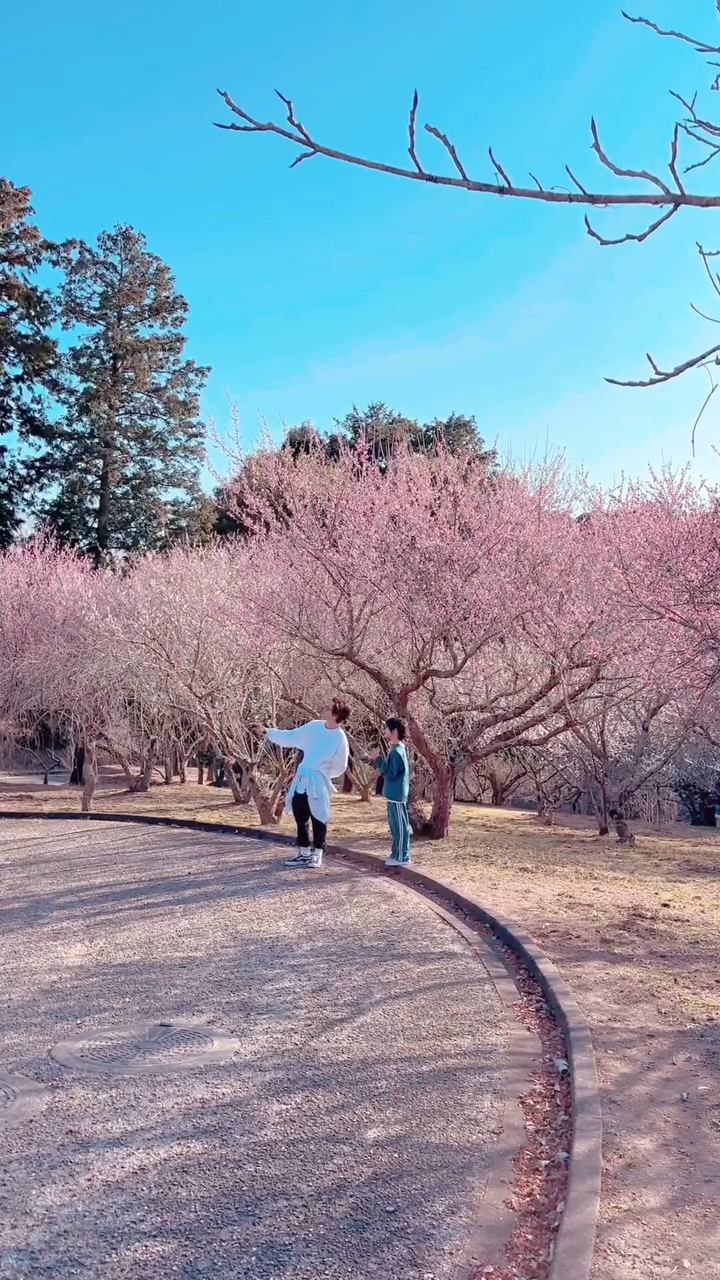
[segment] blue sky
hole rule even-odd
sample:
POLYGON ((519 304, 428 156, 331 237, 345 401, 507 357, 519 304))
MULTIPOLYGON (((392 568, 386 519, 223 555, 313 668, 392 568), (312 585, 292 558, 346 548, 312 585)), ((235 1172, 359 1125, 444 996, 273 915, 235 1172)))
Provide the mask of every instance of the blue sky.
MULTIPOLYGON (((588 117, 595 112, 607 149, 623 163, 662 165, 675 112, 666 89, 704 87, 708 76, 698 56, 622 22, 618 2, 459 0, 316 0, 260 6, 226 0, 129 0, 113 8, 86 0, 36 1, 29 33, 26 9, 16 5, 3 18, 0 144, 6 176, 32 187, 39 220, 47 236, 92 236, 122 220, 145 231, 150 247, 169 262, 190 305, 189 354, 214 368, 203 407, 223 425, 229 397, 237 406, 246 443, 256 436, 261 412, 272 428, 309 418, 324 429, 353 405, 378 399, 423 420, 455 410, 475 414, 485 437, 521 457, 560 447, 599 480, 689 458, 692 422, 706 391, 701 374, 650 393, 610 388, 602 376, 641 374, 645 349, 671 364, 714 340, 714 330, 691 314, 689 302, 711 306, 694 247, 696 238, 720 245, 717 214, 680 216, 646 245, 602 250, 584 235, 581 213, 408 184, 317 158, 291 171, 292 148, 273 138, 234 136, 211 128, 213 119, 227 119, 214 88, 221 86, 261 119, 276 111, 275 86, 293 97, 300 118, 324 141, 397 161, 405 159, 407 110, 414 87, 420 91, 420 114, 450 134, 472 173, 489 176, 488 142, 517 181, 531 169, 548 184, 561 183, 566 159, 584 180, 600 179, 589 146, 588 117)), ((654 19, 720 38, 713 0, 639 0, 654 19)), ((720 408, 703 419, 695 469, 719 479, 720 408)), ((430 138, 421 142, 427 164, 445 162, 430 138)))

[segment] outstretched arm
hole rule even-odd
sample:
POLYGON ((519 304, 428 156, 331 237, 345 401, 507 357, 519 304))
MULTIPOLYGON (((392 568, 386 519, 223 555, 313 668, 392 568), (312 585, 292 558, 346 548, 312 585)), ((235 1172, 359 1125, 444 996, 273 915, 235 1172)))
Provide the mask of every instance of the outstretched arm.
POLYGON ((307 725, 303 725, 294 729, 286 730, 282 730, 274 728, 266 728, 264 731, 266 739, 273 744, 283 747, 304 750, 308 739, 307 725))

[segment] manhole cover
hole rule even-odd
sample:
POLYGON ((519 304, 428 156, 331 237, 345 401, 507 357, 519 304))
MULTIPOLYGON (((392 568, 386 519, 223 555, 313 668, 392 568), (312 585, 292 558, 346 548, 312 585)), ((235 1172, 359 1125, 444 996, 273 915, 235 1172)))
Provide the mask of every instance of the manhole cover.
POLYGON ((31 1079, 13 1075, 0 1071, 0 1130, 5 1126, 25 1119, 40 1107, 45 1090, 43 1086, 31 1079))
POLYGON ((78 1070, 122 1074, 163 1073, 186 1070, 227 1060, 237 1048, 237 1042, 227 1034, 193 1024, 157 1023, 153 1024, 134 1024, 123 1027, 104 1029, 58 1043, 51 1051, 52 1058, 63 1066, 78 1070))

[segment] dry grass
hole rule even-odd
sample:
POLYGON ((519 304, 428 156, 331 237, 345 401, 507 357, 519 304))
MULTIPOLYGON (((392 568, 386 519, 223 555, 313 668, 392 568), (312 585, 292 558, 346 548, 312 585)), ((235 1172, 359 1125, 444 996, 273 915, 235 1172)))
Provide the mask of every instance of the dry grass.
MULTIPOLYGON (((596 1280, 660 1280, 683 1272, 711 1280, 720 1277, 720 834, 677 825, 664 828, 637 827, 635 848, 620 847, 612 838, 600 839, 589 822, 574 818, 549 830, 528 813, 457 805, 450 841, 415 845, 416 864, 457 883, 528 931, 568 977, 592 1027, 598 1056, 605 1122, 605 1181, 595 1272, 596 1280)), ((96 809, 256 824, 254 810, 234 806, 227 791, 195 785, 155 787, 147 795, 130 795, 109 779, 97 793, 96 809)), ((380 855, 387 854, 388 841, 383 802, 360 803, 355 797, 336 797, 332 837, 380 855)), ((62 789, 0 785, 0 809, 78 809, 79 795, 62 789)))

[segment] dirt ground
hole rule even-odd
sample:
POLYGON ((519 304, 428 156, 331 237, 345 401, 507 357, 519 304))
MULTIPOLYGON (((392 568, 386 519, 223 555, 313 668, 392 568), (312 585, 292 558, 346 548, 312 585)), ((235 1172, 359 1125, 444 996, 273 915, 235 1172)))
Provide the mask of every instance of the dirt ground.
MULTIPOLYGON (((592 1028, 598 1059, 604 1118, 604 1182, 593 1280, 663 1280, 677 1274, 720 1280, 720 831, 635 825, 636 847, 620 847, 612 837, 599 838, 589 821, 568 818, 549 830, 530 813, 458 804, 449 841, 415 845, 416 864, 475 893, 482 903, 521 925, 557 964, 570 982, 592 1028)), ((254 810, 233 805, 228 792, 194 784, 153 787, 146 795, 131 795, 109 780, 97 791, 97 811, 132 811, 254 824, 254 810)), ((338 796, 335 802, 331 837, 384 856, 388 844, 383 801, 362 804, 354 797, 338 796)), ((20 787, 0 780, 0 809, 79 809, 79 795, 60 788, 20 787)))

